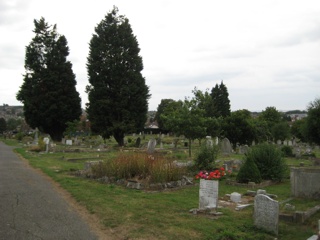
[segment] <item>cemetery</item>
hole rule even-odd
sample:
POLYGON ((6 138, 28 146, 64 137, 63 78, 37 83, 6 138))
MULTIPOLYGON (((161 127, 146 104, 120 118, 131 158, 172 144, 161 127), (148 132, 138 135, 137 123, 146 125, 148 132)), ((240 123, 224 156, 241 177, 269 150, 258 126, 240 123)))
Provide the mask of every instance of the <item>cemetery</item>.
MULTIPOLYGON (((66 137, 60 142, 52 142, 49 136, 38 133, 33 139, 25 138, 18 143, 7 138, 6 143, 16 144, 18 153, 30 162, 33 167, 40 169, 57 182, 73 196, 79 204, 86 206, 89 212, 96 215, 104 227, 112 229, 116 238, 123 239, 174 239, 306 239, 319 233, 318 221, 320 217, 320 169, 317 165, 317 159, 320 155, 319 147, 313 146, 290 146, 293 150, 299 147, 299 155, 291 157, 283 157, 281 161, 285 162, 284 177, 279 181, 267 180, 262 173, 260 180, 243 174, 245 181, 240 181, 238 177, 247 164, 246 157, 253 146, 239 146, 234 150, 226 138, 219 141, 206 138, 201 145, 197 141, 193 141, 192 158, 189 157, 185 139, 162 134, 144 135, 129 135, 125 137, 125 147, 117 147, 113 139, 104 141, 100 136, 66 137), (200 171, 194 166, 200 163, 199 158, 203 146, 217 151, 212 168, 207 171, 200 171)), ((272 146, 279 148, 280 143, 275 142, 272 146)))

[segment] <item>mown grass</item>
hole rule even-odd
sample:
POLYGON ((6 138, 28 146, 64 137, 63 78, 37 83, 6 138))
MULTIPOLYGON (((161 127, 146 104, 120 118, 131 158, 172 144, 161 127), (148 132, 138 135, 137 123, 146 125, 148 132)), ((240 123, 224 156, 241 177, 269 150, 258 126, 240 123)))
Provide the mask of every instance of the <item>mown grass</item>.
MULTIPOLYGON (((172 191, 150 192, 128 189, 121 186, 101 184, 93 180, 75 177, 71 173, 78 169, 83 169, 84 162, 81 158, 95 157, 98 153, 59 153, 43 154, 28 152, 22 147, 15 150, 29 161, 32 166, 40 169, 58 183, 71 194, 78 203, 86 207, 90 213, 99 217, 101 223, 104 227, 111 228, 116 233, 121 235, 123 239, 214 239, 219 240, 246 239, 275 239, 274 235, 255 228, 253 224, 253 206, 240 211, 236 211, 225 207, 218 210, 224 213, 219 219, 207 214, 194 215, 188 211, 198 207, 199 189, 198 185, 172 191), (77 162, 70 162, 65 159, 78 158, 77 162)), ((317 231, 317 221, 320 217, 320 212, 303 224, 280 222, 278 239, 306 239, 317 231)), ((265 188, 268 193, 279 195, 277 200, 282 201, 290 198, 290 183, 289 180, 265 188)), ((221 181, 219 187, 219 196, 223 197, 226 193, 238 192, 244 194, 249 188, 226 185, 225 181, 221 181)), ((311 206, 316 202, 312 200, 303 200, 295 199, 291 204, 296 204, 296 210, 311 206)), ((99 154, 102 159, 113 159, 116 152, 99 154)))

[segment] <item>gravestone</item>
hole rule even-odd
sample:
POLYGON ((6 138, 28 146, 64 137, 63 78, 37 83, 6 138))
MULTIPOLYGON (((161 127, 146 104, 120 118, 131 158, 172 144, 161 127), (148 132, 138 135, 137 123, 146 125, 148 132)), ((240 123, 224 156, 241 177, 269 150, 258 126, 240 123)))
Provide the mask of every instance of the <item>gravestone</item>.
POLYGON ((282 141, 281 140, 277 140, 277 145, 282 145, 282 141))
POLYGON ((33 143, 34 145, 38 145, 38 143, 39 139, 38 141, 39 131, 37 127, 35 130, 34 140, 33 143))
POLYGON ((276 201, 265 195, 261 194, 257 194, 254 200, 254 225, 258 227, 267 231, 272 232, 278 235, 279 213, 279 205, 278 201, 276 201))
POLYGON ((136 140, 135 145, 136 148, 139 148, 141 143, 141 139, 139 136, 136 140))
POLYGON ((67 141, 66 139, 66 145, 72 145, 72 140, 68 139, 67 141))
POLYGON ((213 140, 212 142, 211 136, 206 136, 206 146, 209 147, 213 147, 213 140))
POLYGON ((218 199, 218 191, 219 181, 215 180, 210 180, 200 179, 199 198, 199 209, 215 208, 217 207, 218 199))
POLYGON ((49 150, 49 146, 50 140, 48 137, 44 137, 46 138, 43 138, 43 142, 45 143, 46 147, 46 152, 47 154, 49 150))
POLYGON ((155 150, 156 143, 157 143, 155 139, 150 139, 147 146, 147 152, 148 154, 152 154, 155 150))
POLYGON ((294 147, 295 145, 296 147, 297 141, 296 143, 296 139, 293 139, 292 143, 294 147))
POLYGON ((214 139, 214 144, 217 145, 219 144, 219 139, 220 138, 216 137, 214 139))
POLYGON ((241 145, 239 148, 239 153, 242 154, 246 154, 247 153, 249 149, 248 145, 241 145))
POLYGON ((288 142, 288 146, 292 146, 293 144, 292 140, 289 140, 288 142))
POLYGON ((220 149, 221 147, 221 152, 224 154, 230 154, 232 153, 232 149, 229 139, 225 138, 221 141, 220 149))
POLYGON ((287 146, 288 144, 288 140, 284 140, 283 143, 283 145, 287 146))

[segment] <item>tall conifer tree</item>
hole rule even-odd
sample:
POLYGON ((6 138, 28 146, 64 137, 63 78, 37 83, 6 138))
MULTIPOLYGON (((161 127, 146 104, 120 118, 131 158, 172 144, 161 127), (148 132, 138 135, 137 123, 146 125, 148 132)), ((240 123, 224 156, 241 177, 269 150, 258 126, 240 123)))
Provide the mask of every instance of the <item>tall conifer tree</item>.
POLYGON ((142 57, 138 55, 140 51, 136 37, 133 34, 129 20, 125 17, 118 14, 118 10, 115 6, 97 26, 90 42, 90 47, 87 65, 89 80, 90 85, 87 86, 87 90, 89 101, 87 108, 88 117, 92 125, 92 130, 97 133, 101 134, 104 138, 114 137, 120 146, 124 145, 124 134, 143 130, 147 117, 149 92, 149 88, 145 85, 145 80, 141 73, 143 69, 142 57))
POLYGON ((56 25, 52 26, 48 25, 43 17, 39 20, 34 20, 35 28, 34 32, 35 36, 26 48, 24 81, 17 95, 17 99, 24 104, 24 114, 26 122, 33 128, 37 127, 42 131, 49 134, 55 140, 60 140, 66 128, 66 123, 78 119, 81 114, 81 101, 79 94, 76 90, 76 83, 75 76, 72 70, 72 64, 67 59, 69 52, 66 37, 57 33, 56 25))
POLYGON ((231 114, 230 105, 229 94, 226 86, 225 86, 222 81, 219 86, 217 83, 213 89, 212 87, 211 94, 212 102, 211 106, 210 115, 213 117, 225 117, 230 115, 231 114))

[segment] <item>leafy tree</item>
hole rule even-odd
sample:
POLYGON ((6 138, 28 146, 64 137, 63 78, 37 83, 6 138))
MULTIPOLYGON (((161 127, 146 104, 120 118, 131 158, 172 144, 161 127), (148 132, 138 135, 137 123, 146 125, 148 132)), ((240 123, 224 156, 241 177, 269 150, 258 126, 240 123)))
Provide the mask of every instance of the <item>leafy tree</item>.
POLYGON ((221 81, 220 85, 216 84, 214 88, 212 88, 211 93, 212 103, 211 101, 210 113, 209 113, 211 117, 225 117, 230 115, 231 114, 230 105, 229 94, 226 86, 221 81))
POLYGON ((274 107, 268 107, 263 111, 262 111, 258 118, 259 121, 264 121, 267 125, 267 132, 271 134, 270 139, 267 140, 273 140, 271 139, 276 137, 271 133, 273 133, 272 128, 273 130, 274 125, 280 123, 282 120, 282 114, 274 107))
POLYGON ((205 113, 206 117, 212 117, 210 113, 210 109, 212 105, 212 99, 207 89, 205 92, 203 92, 195 87, 193 91, 192 91, 194 95, 194 99, 195 99, 197 103, 199 108, 205 110, 205 113))
POLYGON ((275 139, 283 141, 286 139, 289 139, 291 137, 290 128, 289 124, 287 122, 283 121, 278 123, 277 123, 273 125, 272 130, 272 134, 274 138, 275 139))
POLYGON ((293 122, 291 127, 290 130, 292 135, 297 138, 304 142, 308 141, 307 140, 307 135, 306 133, 307 129, 306 120, 304 117, 303 119, 297 120, 293 122))
POLYGON ((4 118, 0 118, 0 131, 1 135, 5 130, 6 132, 7 126, 7 124, 5 119, 4 118))
POLYGON ((157 111, 155 117, 155 119, 158 123, 159 128, 165 130, 171 130, 169 129, 165 129, 163 121, 161 118, 161 115, 164 114, 169 115, 171 111, 172 112, 173 112, 178 109, 181 108, 182 104, 182 102, 180 101, 176 101, 172 99, 162 99, 159 105, 158 106, 157 111))
POLYGON ((38 127, 40 130, 49 134, 53 140, 60 140, 66 127, 66 122, 72 121, 79 118, 81 114, 81 101, 79 94, 76 90, 76 83, 75 76, 72 70, 72 64, 67 59, 69 52, 66 37, 57 33, 56 25, 51 26, 46 23, 44 17, 39 20, 34 20, 35 30, 34 29, 35 36, 26 48, 25 63, 25 70, 24 81, 17 95, 17 99, 24 104, 24 113, 26 121, 32 128, 38 127))
POLYGON ((7 130, 12 131, 17 130, 18 127, 22 124, 22 120, 21 119, 9 118, 7 121, 6 127, 7 125, 7 130))
POLYGON ((260 113, 259 118, 260 120, 264 120, 272 125, 276 123, 279 123, 281 120, 282 115, 281 114, 275 107, 266 107, 266 109, 260 113))
POLYGON ((118 10, 115 6, 97 26, 90 42, 90 46, 89 55, 87 61, 87 67, 90 85, 87 86, 87 90, 89 102, 87 106, 88 119, 90 120, 93 132, 101 134, 104 139, 114 136, 120 147, 124 145, 124 134, 127 133, 143 130, 147 117, 149 92, 149 88, 145 85, 145 80, 141 73, 143 69, 142 57, 138 55, 140 51, 136 37, 134 36, 128 19, 123 16, 118 14, 118 10))
POLYGON ((253 118, 250 121, 253 127, 254 131, 254 139, 257 143, 261 142, 260 143, 267 141, 272 138, 271 128, 270 130, 267 121, 253 118))
POLYGON ((225 117, 222 126, 223 132, 225 137, 227 137, 233 145, 235 147, 237 143, 242 144, 246 144, 251 145, 251 144, 255 137, 254 134, 255 131, 253 126, 250 121, 252 117, 249 111, 244 109, 245 110, 240 110, 233 112, 232 112, 230 116, 225 117))
POLYGON ((210 123, 210 119, 205 117, 205 111, 197 106, 195 99, 189 100, 185 99, 185 100, 182 104, 181 108, 175 109, 177 110, 168 114, 165 113, 161 115, 164 125, 166 129, 170 129, 177 135, 184 135, 189 141, 189 155, 191 158, 191 144, 192 140, 197 139, 201 139, 205 137, 207 132, 207 127, 210 123))
POLYGON ((306 119, 306 132, 307 140, 312 143, 319 144, 320 144, 320 98, 318 98, 313 101, 314 102, 310 102, 307 109, 308 109, 308 115, 306 119))

